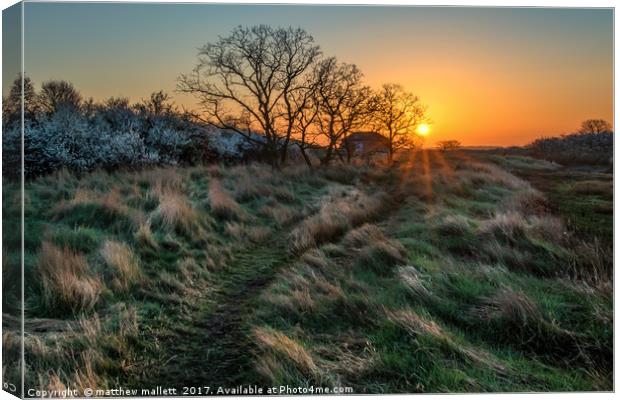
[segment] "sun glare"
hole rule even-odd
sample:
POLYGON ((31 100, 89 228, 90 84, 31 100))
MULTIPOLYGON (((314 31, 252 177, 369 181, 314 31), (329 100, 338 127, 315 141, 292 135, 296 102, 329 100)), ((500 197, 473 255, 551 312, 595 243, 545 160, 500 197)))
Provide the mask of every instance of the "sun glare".
POLYGON ((430 132, 430 128, 428 124, 419 124, 416 130, 419 135, 426 135, 430 132))

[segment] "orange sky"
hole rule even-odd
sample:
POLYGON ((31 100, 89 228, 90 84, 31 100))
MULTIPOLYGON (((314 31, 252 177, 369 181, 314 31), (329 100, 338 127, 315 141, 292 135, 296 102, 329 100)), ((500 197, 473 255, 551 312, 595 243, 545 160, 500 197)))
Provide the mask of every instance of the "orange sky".
MULTIPOLYGON (((162 89, 172 94, 177 102, 191 108, 197 107, 194 98, 174 92, 178 75, 190 71, 195 65, 196 48, 227 33, 237 25, 266 24, 300 26, 312 34, 327 56, 335 55, 342 61, 357 64, 365 74, 366 82, 376 88, 387 82, 400 83, 421 97, 433 122, 426 142, 430 147, 440 140, 457 139, 464 145, 521 145, 543 135, 557 135, 576 129, 584 118, 603 118, 613 123, 613 14, 611 9, 444 8, 412 7, 263 6, 158 4, 96 4, 26 3, 25 21, 26 71, 37 85, 48 79, 65 79, 72 82, 85 96, 103 99, 112 96, 125 96, 135 100, 148 97, 149 93, 162 89)), ((6 67, 3 79, 12 79, 16 71, 6 67)))

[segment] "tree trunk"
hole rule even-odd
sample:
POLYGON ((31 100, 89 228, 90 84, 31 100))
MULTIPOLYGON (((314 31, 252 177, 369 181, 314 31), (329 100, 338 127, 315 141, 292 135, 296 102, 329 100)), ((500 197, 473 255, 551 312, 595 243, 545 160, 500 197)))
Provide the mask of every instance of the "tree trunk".
POLYGON ((280 159, 280 163, 283 164, 286 162, 287 158, 288 151, 288 147, 290 140, 290 133, 286 138, 281 151, 280 159))
POLYGON ((321 165, 328 165, 331 159, 333 150, 333 144, 331 141, 330 143, 327 150, 325 155, 321 161, 321 165))
POLYGON ((304 147, 301 146, 299 147, 302 155, 305 161, 308 166, 308 167, 312 168, 313 167, 308 155, 307 154, 304 147))

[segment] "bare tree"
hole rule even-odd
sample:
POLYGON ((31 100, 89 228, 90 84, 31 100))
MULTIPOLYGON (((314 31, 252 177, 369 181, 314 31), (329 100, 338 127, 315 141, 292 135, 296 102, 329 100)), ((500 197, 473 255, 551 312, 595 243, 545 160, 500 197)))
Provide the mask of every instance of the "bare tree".
POLYGON ((135 107, 139 110, 154 116, 161 116, 170 114, 176 111, 173 103, 168 94, 162 90, 160 90, 151 94, 149 99, 143 101, 135 107))
MULTIPOLYGON (((22 90, 22 78, 20 74, 14 81, 10 88, 8 95, 3 97, 2 108, 2 118, 3 124, 10 124, 21 120, 22 90)), ((28 76, 24 76, 23 81, 24 114, 24 118, 28 120, 34 119, 38 110, 38 105, 36 92, 33 84, 31 80, 28 76)))
POLYGON ((421 138, 415 133, 415 129, 425 120, 425 107, 421 105, 418 97, 411 93, 405 91, 399 84, 384 84, 381 90, 375 97, 373 103, 375 129, 388 140, 388 162, 392 163, 394 154, 397 150, 407 148, 412 148, 417 146, 421 142, 421 138))
POLYGON ((74 87, 71 83, 64 81, 49 81, 42 84, 42 88, 39 97, 39 103, 42 110, 50 115, 62 108, 78 109, 82 102, 82 98, 78 91, 74 87))
MULTIPOLYGON (((317 110, 317 114, 315 122, 317 129, 327 140, 327 149, 321 163, 325 165, 329 163, 334 153, 339 151, 338 144, 342 141, 354 130, 368 123, 371 113, 369 107, 369 102, 372 97, 372 92, 370 88, 361 84, 363 75, 355 64, 338 63, 334 57, 323 60, 316 68, 315 73, 317 84, 315 99, 317 110)), ((347 161, 350 161, 350 152, 347 152, 347 161)))
POLYGON ((300 90, 293 92, 290 100, 292 107, 289 109, 297 111, 289 117, 294 119, 292 126, 293 130, 292 138, 295 142, 308 166, 312 168, 312 163, 307 152, 308 149, 319 146, 317 141, 318 135, 315 125, 319 110, 319 104, 317 101, 316 92, 318 88, 318 82, 312 74, 306 79, 306 83, 304 90, 300 90))
POLYGON ((596 134, 606 132, 612 132, 611 124, 605 120, 601 119, 589 119, 582 122, 581 127, 578 133, 587 134, 596 134))
POLYGON ((195 94, 199 97, 207 117, 206 121, 220 128, 233 130, 256 144, 263 146, 273 165, 279 165, 285 159, 298 111, 292 99, 297 91, 303 90, 304 81, 303 76, 320 55, 319 47, 315 45, 313 37, 302 29, 284 28, 274 28, 264 25, 249 28, 238 26, 231 34, 201 48, 198 54, 198 64, 192 73, 179 76, 178 91, 195 94), (256 140, 252 133, 261 133, 265 141, 256 140))
POLYGON ((438 148, 443 151, 457 150, 461 147, 461 143, 457 140, 445 140, 443 141, 439 141, 437 144, 438 148))

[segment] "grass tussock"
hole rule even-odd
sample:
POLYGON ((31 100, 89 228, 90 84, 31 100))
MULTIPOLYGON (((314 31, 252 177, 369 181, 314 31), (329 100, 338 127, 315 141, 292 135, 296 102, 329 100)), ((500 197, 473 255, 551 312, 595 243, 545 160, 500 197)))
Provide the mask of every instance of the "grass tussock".
POLYGON ((324 200, 318 212, 302 221, 289 235, 289 249, 294 254, 300 254, 312 248, 341 236, 351 228, 374 219, 385 209, 387 201, 387 194, 380 192, 371 196, 355 191, 341 191, 332 194, 324 200))
POLYGON ((403 285, 409 290, 416 299, 423 300, 429 299, 431 296, 431 291, 427 288, 427 284, 424 277, 415 267, 409 265, 407 266, 403 266, 398 268, 398 276, 403 285))
POLYGON ((610 197, 613 195, 613 181, 607 181, 587 180, 585 181, 581 181, 574 184, 572 189, 575 193, 579 194, 588 195, 600 195, 610 197))
POLYGON ((422 337, 431 342, 434 342, 437 347, 435 351, 442 349, 452 354, 463 359, 468 363, 486 368, 492 370, 495 374, 505 375, 509 372, 509 368, 488 352, 482 349, 463 343, 458 342, 451 333, 447 332, 438 324, 433 320, 425 316, 419 314, 410 309, 405 309, 401 310, 395 311, 384 310, 388 319, 408 332, 415 337, 422 337))
POLYGON ((54 207, 55 220, 62 220, 70 225, 78 226, 105 227, 118 226, 118 230, 123 229, 139 224, 144 218, 143 214, 139 211, 128 207, 123 201, 120 191, 117 186, 104 193, 100 193, 87 189, 80 188, 76 190, 71 200, 62 202, 54 207))
POLYGON ((539 191, 532 188, 526 188, 528 189, 518 191, 509 198, 505 207, 508 210, 525 214, 543 215, 549 213, 550 209, 549 203, 543 194, 539 191))
POLYGON ((146 221, 145 223, 141 224, 135 234, 135 238, 138 243, 139 244, 144 247, 149 248, 156 250, 160 247, 158 245, 153 235, 151 228, 151 221, 146 221))
POLYGON ((356 260, 357 267, 371 270, 379 275, 386 275, 390 273, 396 265, 402 265, 407 263, 406 251, 400 242, 392 240, 383 240, 364 247, 360 250, 356 260))
POLYGON ((48 242, 43 242, 38 257, 38 268, 43 288, 43 298, 47 307, 51 312, 68 309, 75 312, 91 310, 97 302, 103 288, 103 284, 99 278, 90 275, 89 266, 84 256, 73 252, 67 248, 60 248, 48 242))
POLYGON ((511 328, 517 329, 520 333, 530 327, 539 325, 542 319, 542 315, 537 305, 523 293, 506 288, 501 288, 491 297, 483 300, 483 305, 474 309, 471 314, 484 321, 488 322, 496 320, 500 320, 511 328))
POLYGON ((107 266, 112 269, 112 286, 121 291, 127 291, 141 279, 141 272, 137 258, 132 251, 126 244, 110 240, 106 240, 101 248, 100 253, 107 266))
POLYGON ((315 361, 313 355, 299 342, 279 331, 267 328, 257 327, 254 331, 254 336, 260 350, 260 357, 257 362, 256 367, 259 374, 269 382, 273 383, 292 384, 305 382, 309 382, 315 384, 322 384, 331 383, 324 375, 320 367, 315 361))
POLYGON ((247 240, 251 242, 256 243, 262 242, 268 239, 272 231, 267 227, 255 225, 251 226, 244 223, 234 222, 225 222, 225 230, 228 235, 240 241, 243 240, 247 240))
POLYGON ((353 248, 360 248, 385 239, 385 235, 383 233, 380 228, 375 225, 369 224, 365 224, 348 232, 343 239, 343 244, 348 247, 353 248))
POLYGON ((243 220, 243 211, 241 207, 227 191, 223 187, 219 179, 212 179, 209 184, 208 195, 208 199, 211 212, 218 218, 226 220, 243 220))
POLYGON ((266 205, 262 207, 258 210, 258 215, 264 217, 271 219, 276 222, 277 227, 285 227, 303 218, 303 212, 297 209, 279 204, 274 205, 266 205))
POLYGON ((154 223, 158 224, 166 228, 188 235, 195 235, 200 229, 199 222, 200 218, 197 211, 192 205, 187 197, 180 191, 161 188, 153 191, 158 199, 159 204, 155 210, 151 213, 150 220, 154 223))

